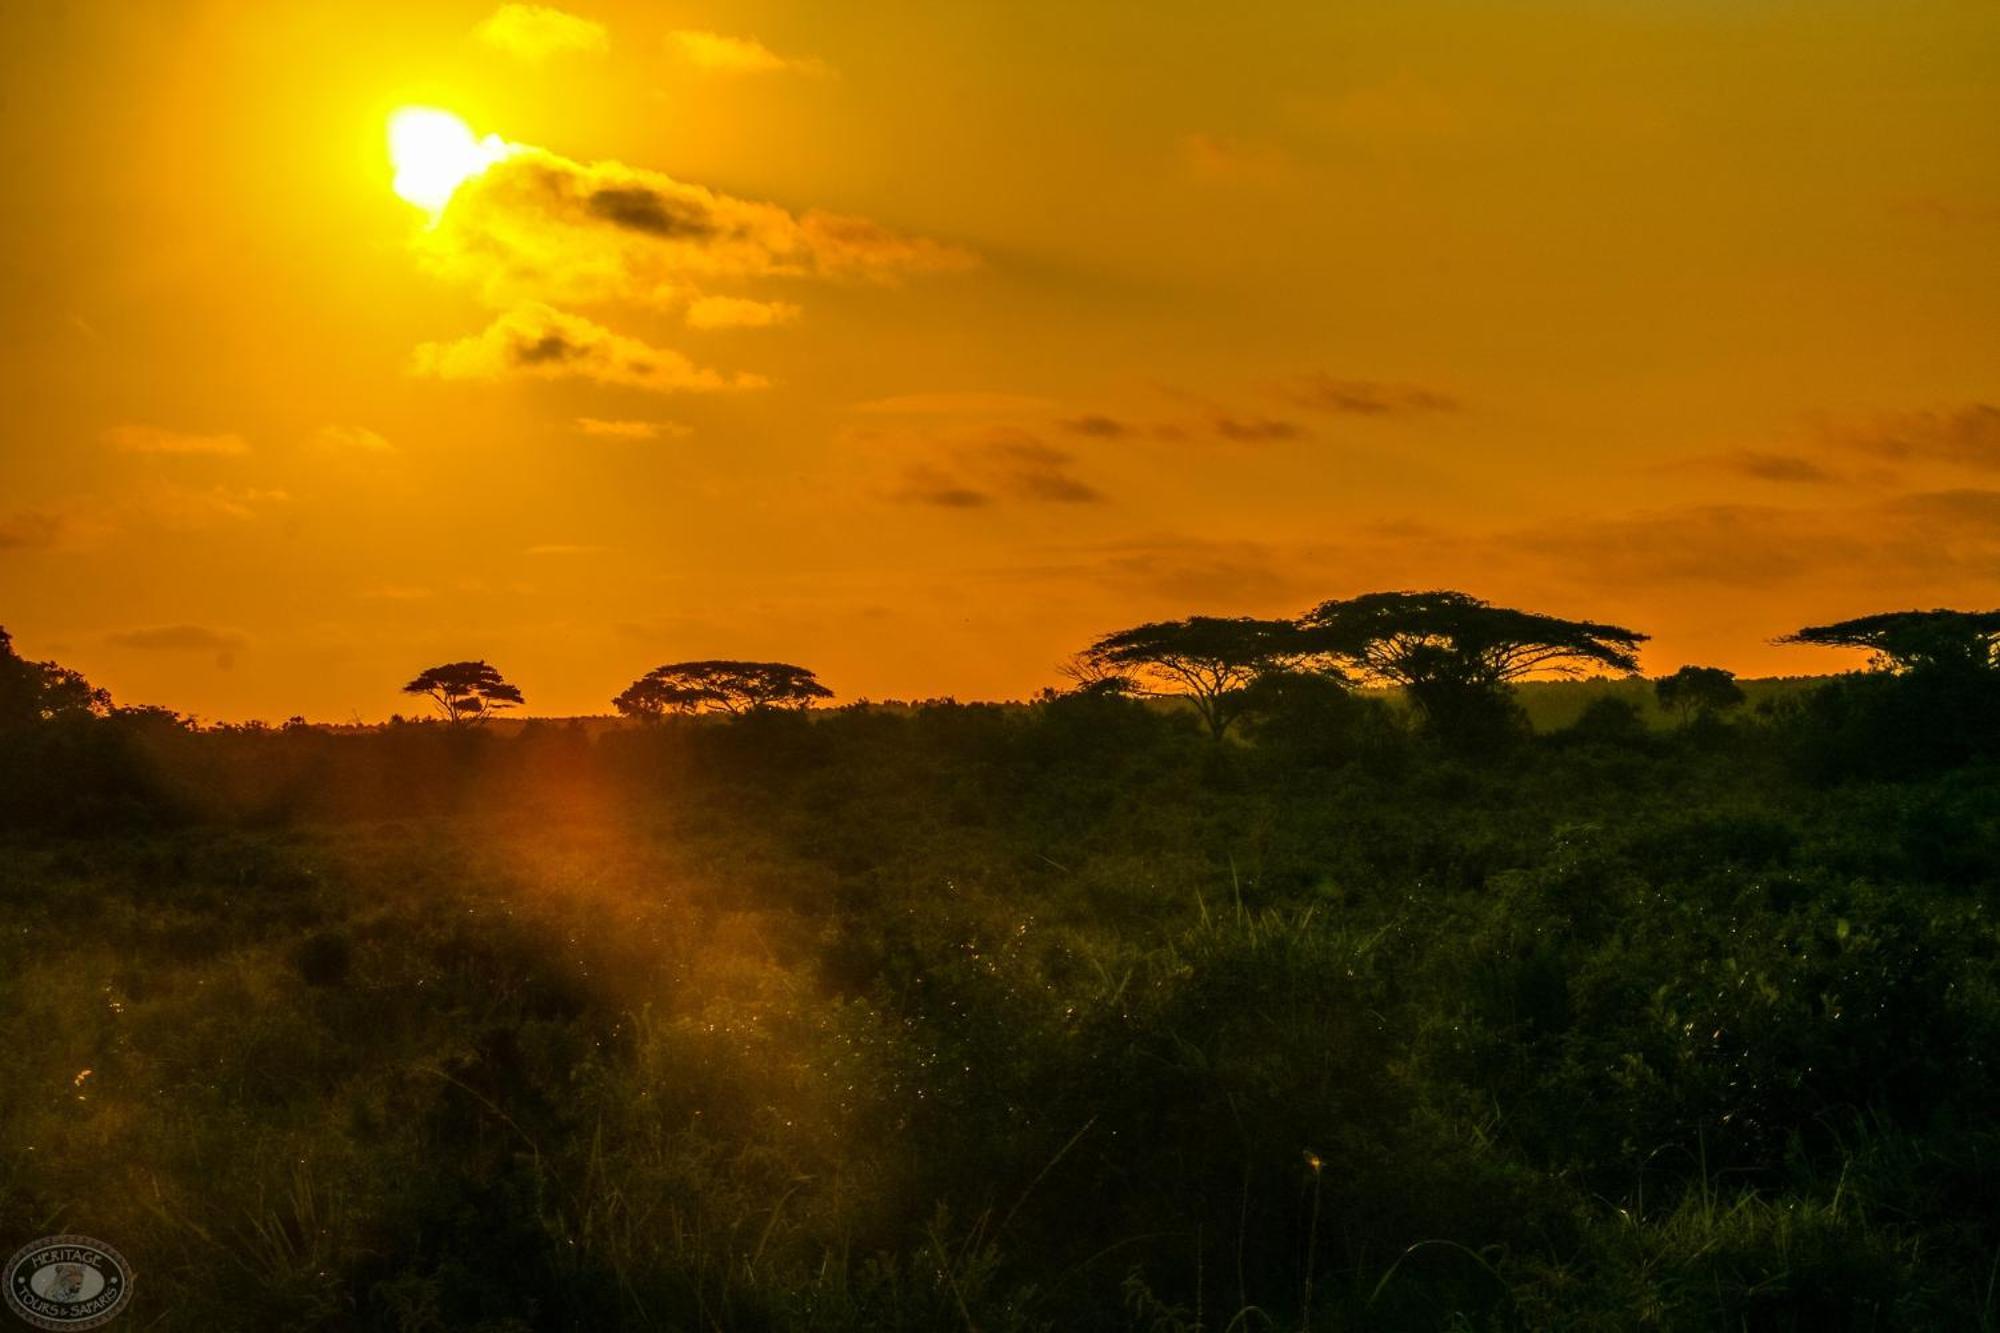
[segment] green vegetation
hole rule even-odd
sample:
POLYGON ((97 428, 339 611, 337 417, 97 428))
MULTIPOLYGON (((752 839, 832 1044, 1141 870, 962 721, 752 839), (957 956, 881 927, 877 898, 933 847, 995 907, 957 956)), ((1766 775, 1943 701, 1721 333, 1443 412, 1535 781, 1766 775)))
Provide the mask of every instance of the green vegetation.
POLYGON ((2000 866, 2000 677, 1985 671, 1869 673, 1812 685, 1745 682, 1751 705, 1667 721, 1644 680, 1525 686, 1520 706, 1565 723, 1467 756, 1398 707, 1319 673, 1276 672, 1251 685, 1220 745, 1194 713, 1088 688, 1025 705, 761 709, 612 728, 407 724, 347 735, 309 727, 189 729, 155 710, 112 710, 77 681, 23 663, 45 703, 21 704, 0 745, 0 1050, 0 1235, 77 1230, 116 1244, 141 1271, 133 1327, 200 1330, 1027 1329, 1989 1329, 2000 1327, 2000 932, 1990 905, 2000 866))

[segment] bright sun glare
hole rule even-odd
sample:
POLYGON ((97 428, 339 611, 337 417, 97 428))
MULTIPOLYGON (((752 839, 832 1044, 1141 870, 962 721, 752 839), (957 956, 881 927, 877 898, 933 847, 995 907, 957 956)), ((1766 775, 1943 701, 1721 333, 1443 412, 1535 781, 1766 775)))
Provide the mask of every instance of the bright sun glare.
POLYGON ((477 140, 468 126, 453 113, 429 108, 406 108, 391 115, 388 131, 390 157, 395 170, 393 189, 398 196, 434 214, 441 212, 459 185, 507 154, 506 144, 493 134, 477 140))

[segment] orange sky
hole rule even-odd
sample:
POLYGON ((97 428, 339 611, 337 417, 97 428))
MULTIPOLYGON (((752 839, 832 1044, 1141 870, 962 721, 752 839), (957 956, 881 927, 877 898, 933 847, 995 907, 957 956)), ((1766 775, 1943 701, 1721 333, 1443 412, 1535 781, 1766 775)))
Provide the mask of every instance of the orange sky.
POLYGON ((1698 660, 1753 674, 1829 670, 1853 659, 1767 644, 1798 624, 1895 607, 2000 605, 2000 9, 1988 0, 1266 3, 720 4, 579 0, 555 10, 489 3, 73 0, 0 8, 0 145, 12 179, 1 217, 0 617, 25 653, 73 664, 120 697, 220 717, 378 718, 409 706, 395 687, 433 661, 487 657, 544 713, 594 712, 647 667, 686 657, 776 657, 812 666, 842 696, 1021 696, 1100 631, 1177 614, 1292 614, 1327 596, 1431 585, 1650 631, 1649 671, 1698 660), (443 107, 513 147, 431 217, 392 192, 385 124, 403 106, 443 107))

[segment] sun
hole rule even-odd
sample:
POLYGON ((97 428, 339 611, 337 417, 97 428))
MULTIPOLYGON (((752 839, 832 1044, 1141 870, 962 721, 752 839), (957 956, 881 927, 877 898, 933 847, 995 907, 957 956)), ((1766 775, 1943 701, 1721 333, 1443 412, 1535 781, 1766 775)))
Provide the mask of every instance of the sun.
POLYGON ((411 107, 394 112, 388 123, 389 154, 395 171, 392 186, 397 195, 435 215, 440 214, 460 184, 507 155, 507 145, 494 134, 479 140, 462 120, 449 112, 433 108, 411 107))

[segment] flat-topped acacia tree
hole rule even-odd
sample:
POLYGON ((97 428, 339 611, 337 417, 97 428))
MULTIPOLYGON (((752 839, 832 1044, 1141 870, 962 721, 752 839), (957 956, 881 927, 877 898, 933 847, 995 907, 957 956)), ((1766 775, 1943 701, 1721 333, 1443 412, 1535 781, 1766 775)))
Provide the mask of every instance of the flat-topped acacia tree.
POLYGON ((427 696, 450 724, 457 725, 483 721, 498 711, 523 705, 525 699, 519 688, 505 681, 498 670, 482 660, 444 664, 427 669, 403 687, 403 692, 427 696))
POLYGON ((1430 727, 1462 740, 1506 720, 1511 712, 1508 684, 1539 670, 1574 676, 1596 667, 1630 675, 1638 669, 1637 647, 1650 636, 1617 625, 1575 620, 1501 607, 1459 591, 1386 591, 1324 602, 1301 618, 1299 625, 1306 644, 1353 662, 1369 681, 1402 687, 1430 727))
POLYGON ((1857 648, 1873 652, 1877 665, 1890 670, 1932 673, 2000 670, 2000 610, 1977 612, 1937 609, 1881 613, 1802 629, 1778 639, 1778 643, 1857 648))
POLYGON ((834 697, 832 691, 818 682, 813 670, 786 663, 721 660, 702 660, 666 664, 649 671, 612 700, 614 707, 627 717, 653 721, 668 713, 720 712, 735 715, 774 710, 808 708, 818 701, 834 697))
MULTIPOLYGON (((1248 687, 1272 673, 1307 669, 1318 658, 1291 621, 1197 616, 1181 620, 1149 623, 1104 635, 1078 656, 1069 673, 1091 689, 1119 688, 1153 697, 1180 697, 1189 699, 1212 738, 1220 740, 1246 708, 1248 687)), ((1341 673, 1322 662, 1319 670, 1337 680, 1341 673)))

